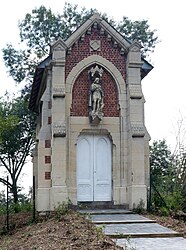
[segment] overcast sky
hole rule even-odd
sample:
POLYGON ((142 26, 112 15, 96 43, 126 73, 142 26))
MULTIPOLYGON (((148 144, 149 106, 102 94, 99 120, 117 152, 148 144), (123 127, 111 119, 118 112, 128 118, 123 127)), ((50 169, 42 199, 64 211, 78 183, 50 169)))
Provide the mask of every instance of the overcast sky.
MULTIPOLYGON (((186 52, 185 45, 186 31, 185 24, 186 26, 185 0, 154 1, 144 0, 123 1, 125 0, 104 1, 96 0, 92 1, 88 0, 72 0, 68 3, 77 4, 81 7, 92 8, 96 8, 98 11, 105 12, 117 21, 121 21, 123 16, 127 16, 133 20, 138 20, 147 19, 152 29, 157 29, 157 35, 161 41, 156 47, 155 51, 151 56, 151 62, 154 68, 142 82, 143 92, 146 100, 145 107, 146 126, 152 139, 151 141, 165 138, 173 150, 175 143, 175 137, 177 129, 177 124, 180 120, 182 115, 184 122, 186 117, 186 95, 185 66, 186 52)), ((0 15, 0 31, 1 35, 0 42, 0 50, 6 46, 6 43, 12 42, 15 45, 19 42, 19 37, 18 20, 24 19, 26 13, 30 12, 34 8, 43 5, 51 8, 54 13, 60 13, 63 9, 65 1, 61 0, 8 0, 1 2, 0 15)), ((6 72, 2 57, 1 50, 0 53, 0 96, 4 94, 5 90, 12 91, 12 89, 16 89, 13 81, 6 72)))

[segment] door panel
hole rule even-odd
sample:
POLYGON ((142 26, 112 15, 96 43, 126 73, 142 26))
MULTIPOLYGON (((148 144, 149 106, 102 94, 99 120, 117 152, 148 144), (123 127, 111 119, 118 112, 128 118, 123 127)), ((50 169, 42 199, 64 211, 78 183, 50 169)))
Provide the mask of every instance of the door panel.
POLYGON ((95 136, 94 139, 94 201, 110 201, 111 199, 111 152, 110 141, 105 137, 101 137, 95 136))
POLYGON ((111 201, 111 145, 110 140, 105 136, 89 135, 87 136, 82 136, 78 139, 77 150, 77 201, 111 201))
POLYGON ((79 141, 78 140, 77 155, 77 177, 78 201, 93 201, 93 162, 92 164, 93 152, 92 142, 91 138, 87 137, 81 137, 79 141))

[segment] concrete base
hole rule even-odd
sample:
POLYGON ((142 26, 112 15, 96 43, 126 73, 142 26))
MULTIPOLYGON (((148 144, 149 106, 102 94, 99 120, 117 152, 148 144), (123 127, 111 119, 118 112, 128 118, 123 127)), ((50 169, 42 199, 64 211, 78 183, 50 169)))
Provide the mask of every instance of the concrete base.
POLYGON ((139 204, 140 206, 140 202, 143 202, 144 203, 144 207, 142 208, 146 209, 147 207, 147 189, 146 185, 131 185, 133 186, 129 186, 128 189, 129 205, 129 209, 133 209, 137 207, 139 204))
POLYGON ((44 211, 50 211, 50 188, 40 188, 37 190, 36 201, 36 207, 37 211, 41 212, 44 211))
POLYGON ((50 193, 50 210, 53 211, 57 206, 63 202, 67 202, 68 200, 68 195, 66 186, 55 186, 51 188, 50 193))

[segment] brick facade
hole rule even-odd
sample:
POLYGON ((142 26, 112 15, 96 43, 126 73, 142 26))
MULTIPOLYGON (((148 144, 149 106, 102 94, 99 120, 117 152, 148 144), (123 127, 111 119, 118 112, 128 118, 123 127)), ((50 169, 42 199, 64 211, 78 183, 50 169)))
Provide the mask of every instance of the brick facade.
MULTIPOLYGON (((106 34, 101 34, 100 29, 92 27, 92 31, 90 35, 86 34, 82 42, 81 40, 72 46, 71 52, 67 54, 66 63, 66 78, 70 72, 75 65, 82 60, 87 57, 91 55, 96 54, 102 56, 114 64, 119 71, 122 75, 125 80, 126 76, 126 63, 125 56, 120 54, 120 48, 113 44, 112 40, 108 41, 106 34), (100 40, 100 51, 92 51, 90 48, 90 40, 100 40)), ((75 82, 73 88, 72 95, 72 99, 71 116, 88 116, 89 112, 88 107, 88 96, 90 84, 87 73, 90 67, 81 73, 75 82)), ((116 85, 111 75, 110 75, 105 68, 101 82, 104 95, 104 105, 103 112, 105 117, 119 117, 118 93, 116 85)))
POLYGON ((70 53, 67 54, 66 61, 66 66, 65 68, 66 78, 70 72, 75 65, 85 58, 91 55, 96 54, 94 55, 99 55, 113 63, 120 72, 125 80, 126 78, 126 60, 125 56, 120 54, 120 48, 114 45, 112 40, 109 41, 105 33, 101 35, 101 32, 99 28, 94 28, 92 27, 91 33, 90 35, 86 33, 84 38, 82 42, 82 40, 80 40, 72 46, 70 53), (90 46, 90 41, 92 40, 100 40, 101 43, 100 47, 100 51, 91 51, 90 46))

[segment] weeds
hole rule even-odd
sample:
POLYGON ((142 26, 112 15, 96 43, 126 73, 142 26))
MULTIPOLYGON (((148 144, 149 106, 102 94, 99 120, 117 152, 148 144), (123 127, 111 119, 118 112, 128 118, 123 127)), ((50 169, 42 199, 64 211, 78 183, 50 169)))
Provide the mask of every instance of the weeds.
POLYGON ((144 203, 143 198, 142 200, 141 198, 139 203, 135 208, 135 204, 132 206, 134 207, 133 210, 135 213, 142 214, 145 212, 145 201, 144 203))
POLYGON ((62 216, 69 214, 70 211, 72 206, 72 203, 69 198, 67 201, 63 201, 62 203, 59 203, 57 207, 56 206, 54 210, 56 219, 60 220, 62 216))
POLYGON ((105 225, 100 225, 102 226, 98 226, 96 227, 97 241, 97 245, 99 241, 103 236, 103 230, 105 229, 105 225))
POLYGON ((136 246, 132 245, 130 236, 128 237, 127 237, 125 245, 125 250, 136 250, 136 246))

